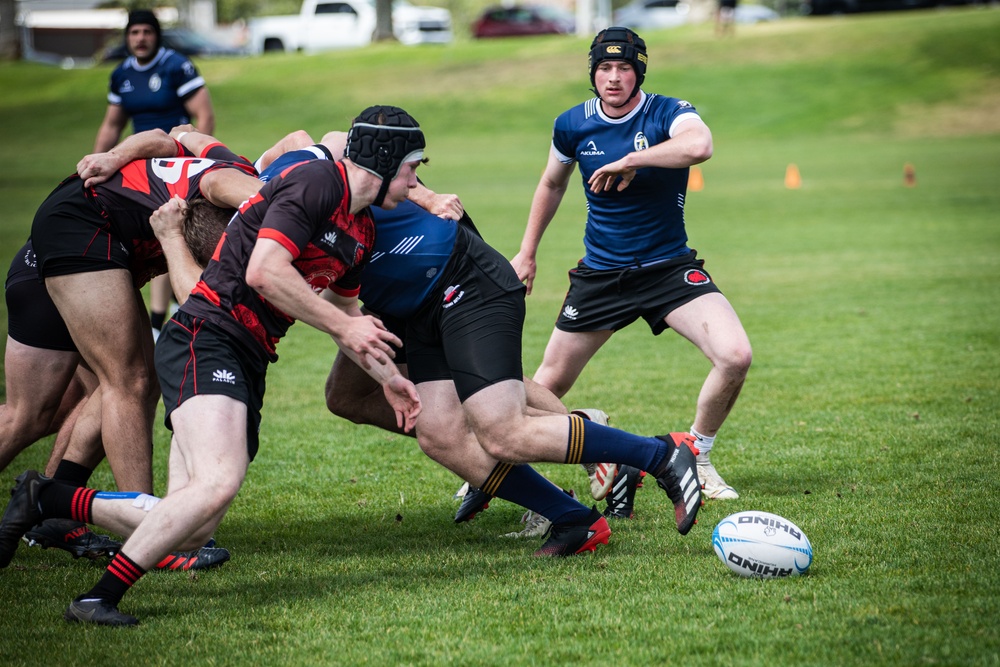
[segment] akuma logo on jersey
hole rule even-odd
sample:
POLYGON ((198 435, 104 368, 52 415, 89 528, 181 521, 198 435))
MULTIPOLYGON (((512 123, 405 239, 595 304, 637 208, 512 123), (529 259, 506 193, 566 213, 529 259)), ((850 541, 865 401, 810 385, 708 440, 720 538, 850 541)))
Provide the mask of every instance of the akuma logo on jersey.
POLYGON ((640 151, 649 148, 649 144, 648 140, 641 131, 635 135, 634 140, 634 151, 640 151))
POLYGON ((580 153, 583 156, 594 156, 605 155, 604 151, 599 150, 593 140, 587 142, 586 149, 580 153))
POLYGON ((336 231, 329 231, 322 236, 321 243, 332 248, 335 246, 337 239, 337 235, 336 231))
POLYGON ((155 74, 150 77, 148 85, 151 92, 157 92, 161 88, 162 82, 159 75, 155 74))
POLYGON ((570 305, 566 305, 562 312, 563 317, 570 320, 576 320, 580 312, 574 307, 570 305))
POLYGON ((464 296, 464 290, 462 290, 460 285, 448 286, 444 293, 443 307, 446 309, 450 308, 457 304, 460 299, 464 296))
POLYGON ((134 89, 130 81, 126 79, 122 84, 119 92, 123 94, 126 93, 134 92, 134 89))
POLYGON ((692 104, 685 100, 680 100, 677 106, 680 108, 693 108, 692 104))
POLYGON ((697 286, 711 284, 711 280, 707 274, 700 270, 696 269, 690 269, 684 275, 684 281, 688 284, 697 286))

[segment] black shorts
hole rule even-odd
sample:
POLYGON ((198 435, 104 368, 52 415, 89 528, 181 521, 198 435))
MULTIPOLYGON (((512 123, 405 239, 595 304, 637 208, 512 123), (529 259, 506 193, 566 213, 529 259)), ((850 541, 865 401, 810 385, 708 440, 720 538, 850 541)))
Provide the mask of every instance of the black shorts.
POLYGON ((179 312, 163 327, 155 348, 155 367, 160 383, 166 413, 165 426, 171 430, 171 413, 187 399, 199 395, 224 395, 235 399, 247 405, 247 447, 250 460, 254 460, 258 447, 267 363, 248 353, 230 335, 203 319, 193 317, 183 312, 179 312))
POLYGON ((380 319, 388 331, 397 336, 403 343, 403 347, 390 346, 395 354, 393 361, 396 365, 401 365, 406 364, 406 352, 405 348, 406 334, 406 321, 400 318, 382 315, 369 310, 362 306, 362 312, 380 319))
POLYGON ((43 283, 38 280, 29 280, 15 283, 7 287, 5 293, 8 317, 8 334, 13 340, 30 347, 60 351, 77 351, 63 319, 52 301, 43 283))
POLYGON ((32 227, 32 240, 38 259, 39 274, 46 277, 120 268, 130 270, 129 250, 111 232, 110 223, 87 197, 79 178, 71 178, 63 182, 49 195, 36 212, 32 227))
POLYGON ((670 312, 704 294, 721 292, 703 267, 704 261, 696 258, 696 251, 692 250, 686 255, 643 267, 608 270, 595 270, 580 262, 577 267, 569 272, 570 285, 555 327, 567 332, 618 331, 641 317, 648 323, 655 336, 667 329, 664 319, 670 312))
POLYGON ((442 287, 441 298, 428 302, 407 322, 406 355, 410 379, 416 384, 429 381, 453 380, 460 400, 464 401, 485 387, 510 379, 522 380, 522 334, 525 315, 525 289, 507 259, 479 238, 460 227, 454 251, 439 283, 442 287))

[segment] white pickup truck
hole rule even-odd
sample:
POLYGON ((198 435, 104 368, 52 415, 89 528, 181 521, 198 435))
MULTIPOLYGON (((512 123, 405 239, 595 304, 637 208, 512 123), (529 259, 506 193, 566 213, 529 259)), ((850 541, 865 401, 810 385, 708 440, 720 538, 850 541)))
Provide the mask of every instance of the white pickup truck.
MULTIPOLYGON (((332 49, 362 46, 371 43, 376 24, 375 0, 303 0, 300 14, 292 16, 270 16, 251 19, 249 23, 249 49, 254 53, 273 51, 295 51, 314 52, 332 49)), ((394 35, 402 43, 408 45, 427 43, 449 43, 452 39, 451 14, 447 9, 412 5, 405 0, 394 0, 392 14, 394 35)))

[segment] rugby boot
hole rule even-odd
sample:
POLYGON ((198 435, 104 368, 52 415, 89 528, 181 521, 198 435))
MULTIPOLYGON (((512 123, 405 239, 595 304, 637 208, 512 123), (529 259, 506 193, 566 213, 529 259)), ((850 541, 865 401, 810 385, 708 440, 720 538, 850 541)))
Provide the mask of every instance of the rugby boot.
POLYGON ((41 521, 42 515, 38 501, 40 491, 52 480, 30 469, 17 477, 15 486, 11 492, 11 498, 0 521, 0 568, 6 567, 12 559, 22 536, 41 521))
POLYGON ((604 517, 619 519, 634 519, 634 500, 642 472, 637 468, 631 466, 623 465, 619 468, 610 492, 607 497, 607 506, 604 512, 604 517))
POLYGON ((63 616, 67 622, 82 623, 110 626, 138 626, 139 620, 132 616, 121 613, 116 606, 106 601, 99 599, 83 600, 77 599, 70 603, 63 616))
POLYGON ((488 508, 492 497, 487 494, 478 488, 470 486, 467 491, 460 506, 459 507, 454 519, 455 523, 460 523, 470 521, 478 514, 488 508))
POLYGON ((155 569, 162 571, 176 571, 205 570, 219 566, 226 562, 230 559, 230 552, 225 548, 205 546, 193 551, 183 552, 174 552, 170 554, 157 564, 155 569))
POLYGON ((101 558, 113 558, 121 548, 122 544, 107 536, 91 531, 86 524, 69 519, 48 519, 33 527, 21 538, 29 547, 36 546, 46 549, 55 548, 69 552, 74 558, 84 557, 93 560, 101 558))
POLYGON ((607 544, 611 534, 611 530, 606 519, 595 506, 587 517, 577 522, 570 522, 552 523, 549 536, 546 541, 533 555, 537 557, 563 557, 575 555, 588 551, 595 551, 598 544, 607 544))
POLYGON ((667 494, 674 506, 677 529, 681 535, 686 535, 696 522, 697 513, 702 503, 701 496, 701 486, 698 476, 696 461, 696 455, 700 452, 694 445, 694 437, 688 433, 673 433, 656 437, 668 445, 666 455, 656 470, 650 471, 657 483, 667 494))

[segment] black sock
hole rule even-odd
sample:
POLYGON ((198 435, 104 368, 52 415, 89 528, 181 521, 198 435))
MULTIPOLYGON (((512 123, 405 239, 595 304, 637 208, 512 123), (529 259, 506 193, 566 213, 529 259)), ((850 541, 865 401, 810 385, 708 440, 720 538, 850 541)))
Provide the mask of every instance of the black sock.
POLYGON ((166 312, 150 312, 150 320, 153 329, 161 330, 166 318, 166 312))
POLYGON ((74 486, 86 486, 93 471, 83 465, 64 459, 59 463, 54 475, 52 479, 74 486))
POLYGON ((110 603, 116 607, 123 597, 146 571, 141 568, 124 553, 119 552, 111 562, 98 584, 87 593, 80 596, 76 600, 93 599, 100 599, 110 603))

